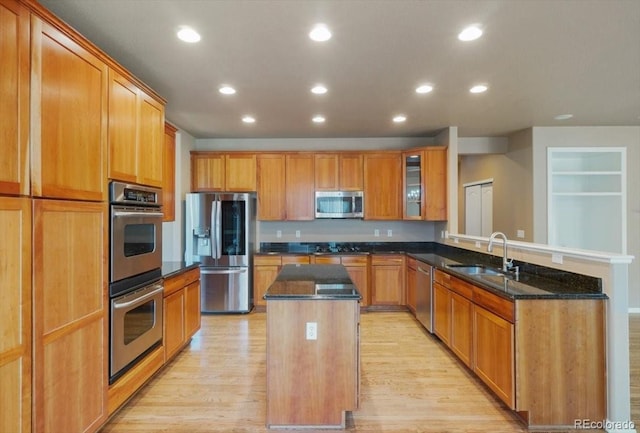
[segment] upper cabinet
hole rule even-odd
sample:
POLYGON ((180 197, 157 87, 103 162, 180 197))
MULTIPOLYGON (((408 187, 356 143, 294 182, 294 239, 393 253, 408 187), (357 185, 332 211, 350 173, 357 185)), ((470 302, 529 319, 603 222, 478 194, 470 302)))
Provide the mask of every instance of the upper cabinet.
POLYGON ((363 190, 363 158, 362 154, 354 153, 317 153, 315 156, 315 190, 320 191, 331 191, 335 190, 348 191, 353 190, 358 191, 363 190))
POLYGON ((403 170, 404 174, 403 185, 403 220, 418 220, 441 221, 447 219, 447 147, 429 147, 403 152, 403 170))
POLYGON ((0 194, 29 195, 29 154, 28 149, 29 125, 29 11, 23 6, 12 0, 2 0, 0 5, 0 78, 0 124, 2 151, 0 158, 0 194))
POLYGON ((256 155, 253 153, 241 153, 191 152, 191 190, 195 192, 216 191, 248 192, 256 191, 256 155))
POLYGON ((163 158, 165 145, 164 128, 164 107, 163 103, 149 96, 127 77, 110 68, 109 78, 109 178, 122 181, 158 187, 162 187, 163 181, 163 158))
POLYGON ((286 194, 285 190, 286 186, 286 159, 284 154, 259 154, 257 157, 257 219, 264 221, 280 221, 286 219, 286 194))
POLYGON ((365 154, 364 159, 364 209, 365 219, 376 220, 398 220, 402 219, 402 204, 401 200, 402 174, 402 154, 399 152, 382 152, 365 154))
POLYGON ((31 21, 31 142, 32 150, 31 183, 33 196, 102 201, 107 199, 106 166, 108 69, 106 64, 85 47, 54 27, 34 15, 31 21))
POLYGON ((287 220, 313 220, 315 216, 314 165, 314 158, 312 154, 288 154, 286 157, 286 204, 287 220))
POLYGON ((169 123, 165 123, 164 138, 163 165, 163 183, 162 187, 163 211, 163 222, 175 221, 175 139, 177 129, 169 123))

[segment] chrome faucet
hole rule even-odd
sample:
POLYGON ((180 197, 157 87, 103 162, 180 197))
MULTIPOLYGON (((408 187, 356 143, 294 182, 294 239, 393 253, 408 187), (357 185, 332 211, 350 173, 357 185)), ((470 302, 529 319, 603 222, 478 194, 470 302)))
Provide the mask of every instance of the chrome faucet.
POLYGON ((508 259, 507 250, 507 238, 505 234, 501 232, 495 232, 490 235, 487 251, 492 252, 493 247, 493 243, 496 237, 501 237, 503 241, 503 264, 502 268, 503 272, 508 272, 511 267, 513 266, 512 259, 510 260, 508 259))

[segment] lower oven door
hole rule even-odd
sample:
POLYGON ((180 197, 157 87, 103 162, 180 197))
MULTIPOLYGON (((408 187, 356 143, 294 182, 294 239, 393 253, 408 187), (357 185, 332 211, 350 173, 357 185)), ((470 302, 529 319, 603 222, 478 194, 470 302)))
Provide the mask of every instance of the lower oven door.
POLYGON ((163 284, 162 280, 111 300, 110 341, 110 383, 132 366, 137 360, 162 341, 163 329, 163 284))

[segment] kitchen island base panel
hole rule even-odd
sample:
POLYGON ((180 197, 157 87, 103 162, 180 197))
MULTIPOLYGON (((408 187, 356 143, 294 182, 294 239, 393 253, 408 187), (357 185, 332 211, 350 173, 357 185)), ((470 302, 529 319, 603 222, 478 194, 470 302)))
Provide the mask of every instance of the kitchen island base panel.
POLYGON ((345 411, 357 410, 359 385, 359 304, 357 300, 268 300, 267 308, 267 426, 271 428, 345 428, 345 411), (308 322, 317 322, 317 339, 307 339, 306 330, 308 322))

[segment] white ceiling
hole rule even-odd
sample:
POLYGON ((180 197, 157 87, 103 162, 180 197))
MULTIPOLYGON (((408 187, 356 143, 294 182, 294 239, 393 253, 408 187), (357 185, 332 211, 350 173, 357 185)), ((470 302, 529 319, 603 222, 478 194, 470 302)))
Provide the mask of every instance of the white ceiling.
POLYGON ((197 138, 388 137, 433 135, 442 128, 456 125, 460 136, 502 136, 530 126, 578 125, 640 125, 640 0, 183 0, 40 0, 45 5, 168 100, 166 118, 197 138), (306 37, 313 23, 327 23, 334 37, 322 45, 306 37), (476 22, 484 28, 483 38, 466 44, 456 39, 460 29, 476 22), (202 33, 201 43, 185 44, 174 36, 179 26, 190 25, 202 33), (481 81, 490 87, 486 94, 471 95, 467 89, 481 81), (417 95, 414 87, 428 81, 436 87, 431 94, 417 95), (319 97, 308 91, 317 82, 325 83, 330 92, 319 97), (232 96, 220 95, 217 90, 222 83, 234 85, 238 92, 232 96), (405 124, 394 124, 390 119, 399 112, 408 116, 405 124), (326 124, 316 125, 310 120, 317 113, 327 117, 326 124), (240 121, 243 115, 252 114, 258 121, 250 126, 240 121), (572 113, 571 120, 556 121, 554 115, 572 113))

